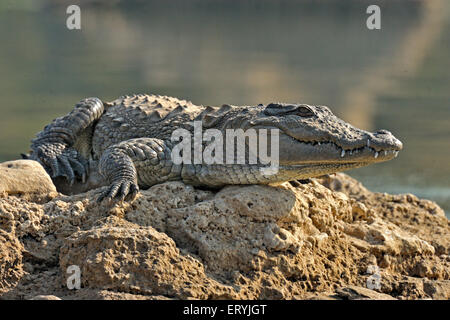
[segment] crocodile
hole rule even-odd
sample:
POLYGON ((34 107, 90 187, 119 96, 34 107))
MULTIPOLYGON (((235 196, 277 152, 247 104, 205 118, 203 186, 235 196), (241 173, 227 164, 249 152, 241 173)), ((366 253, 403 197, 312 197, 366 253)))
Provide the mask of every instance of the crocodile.
POLYGON ((32 139, 29 158, 38 161, 53 179, 66 179, 71 186, 75 181, 84 183, 93 170, 89 164, 93 162, 107 186, 97 200, 113 201, 134 199, 140 190, 162 182, 180 180, 190 185, 217 188, 225 185, 248 184, 268 184, 312 178, 393 159, 402 148, 402 143, 387 130, 369 132, 355 127, 337 117, 325 106, 296 103, 273 103, 250 106, 237 106, 225 104, 219 107, 195 105, 191 102, 167 96, 148 94, 124 95, 111 102, 104 102, 98 98, 86 98, 77 103, 72 111, 66 115, 55 119, 32 139), (279 151, 278 170, 273 174, 264 174, 261 169, 267 164, 247 162, 238 164, 204 163, 175 163, 171 155, 175 144, 171 136, 176 129, 183 128, 194 135, 193 124, 198 120, 202 125, 202 130, 215 129, 224 134, 230 129, 264 129, 279 130, 278 147, 279 151))

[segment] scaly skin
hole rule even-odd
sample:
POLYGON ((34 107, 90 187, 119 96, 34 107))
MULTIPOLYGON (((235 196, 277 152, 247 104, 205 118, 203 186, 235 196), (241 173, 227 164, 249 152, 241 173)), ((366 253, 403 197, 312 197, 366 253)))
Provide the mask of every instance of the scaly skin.
MULTIPOLYGON (((134 198, 139 190, 165 181, 180 180, 191 185, 217 187, 229 184, 266 184, 314 177, 389 160, 395 157, 403 144, 385 129, 372 133, 354 127, 333 115, 327 107, 301 104, 290 104, 272 103, 266 106, 236 106, 224 105, 220 108, 198 106, 187 101, 165 96, 141 94, 121 97, 111 102, 103 102, 97 98, 88 98, 79 102, 71 113, 55 120, 41 131, 31 143, 32 154, 30 158, 39 161, 53 178, 62 176, 72 183, 79 177, 85 181, 89 161, 97 161, 99 173, 109 182, 109 187, 98 199, 110 199, 129 200, 134 198), (272 175, 264 175, 260 169, 268 165, 248 164, 248 150, 245 164, 173 164, 171 154, 175 143, 171 141, 172 132, 179 128, 187 129, 194 136, 193 121, 201 121, 203 129, 217 129, 225 135, 226 129, 279 129, 279 171, 272 175)), ((203 148, 208 144, 203 141, 203 148)))

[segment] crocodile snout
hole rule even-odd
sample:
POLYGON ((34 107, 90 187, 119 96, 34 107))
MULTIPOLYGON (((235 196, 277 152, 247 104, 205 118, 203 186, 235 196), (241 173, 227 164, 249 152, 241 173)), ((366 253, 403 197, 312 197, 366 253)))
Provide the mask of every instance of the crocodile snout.
POLYGON ((403 147, 402 142, 398 139, 389 131, 382 129, 370 135, 368 142, 371 148, 375 149, 377 151, 389 150, 400 151, 403 147))

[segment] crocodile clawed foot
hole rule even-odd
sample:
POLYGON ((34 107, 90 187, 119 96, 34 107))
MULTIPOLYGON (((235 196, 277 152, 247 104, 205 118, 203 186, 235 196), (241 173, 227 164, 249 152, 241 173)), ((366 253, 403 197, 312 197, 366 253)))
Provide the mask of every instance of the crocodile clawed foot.
POLYGON ((76 150, 69 148, 64 149, 64 146, 58 145, 42 145, 37 150, 36 154, 32 155, 31 159, 36 160, 41 164, 52 178, 55 178, 61 176, 66 178, 70 185, 73 185, 76 177, 80 177, 83 183, 86 181, 87 173, 88 175, 86 162, 80 154, 76 150))
POLYGON ((97 202, 108 201, 106 202, 119 201, 130 201, 134 200, 138 193, 139 189, 137 183, 127 180, 123 180, 114 183, 105 191, 98 197, 97 202))

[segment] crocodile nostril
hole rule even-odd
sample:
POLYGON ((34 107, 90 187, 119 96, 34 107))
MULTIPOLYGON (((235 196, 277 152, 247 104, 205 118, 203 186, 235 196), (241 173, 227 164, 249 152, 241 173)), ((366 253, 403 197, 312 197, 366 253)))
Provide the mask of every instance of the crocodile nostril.
POLYGON ((392 133, 386 130, 382 129, 380 130, 379 130, 375 133, 380 134, 392 135, 390 134, 392 133))

